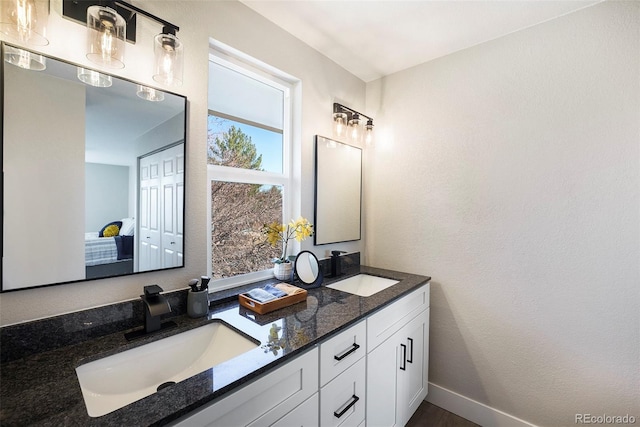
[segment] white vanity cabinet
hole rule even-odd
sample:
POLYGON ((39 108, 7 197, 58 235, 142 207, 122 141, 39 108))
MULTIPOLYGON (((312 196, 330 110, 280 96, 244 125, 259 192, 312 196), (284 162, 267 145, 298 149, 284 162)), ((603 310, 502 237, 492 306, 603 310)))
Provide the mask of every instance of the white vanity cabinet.
POLYGON ((177 425, 182 427, 209 426, 334 427, 355 427, 404 426, 427 395, 428 374, 429 283, 316 346, 311 350, 204 408, 178 421, 177 425))
POLYGON ((367 407, 366 418, 368 427, 395 426, 404 426, 427 395, 428 387, 428 341, 429 319, 429 283, 396 302, 371 316, 367 320, 367 366, 367 407))
POLYGON ((366 321, 364 320, 320 344, 320 427, 357 427, 365 421, 366 371, 366 321))
POLYGON ((242 388, 179 421, 176 425, 182 427, 209 426, 215 427, 226 426, 289 426, 318 427, 318 351, 316 347, 242 388))

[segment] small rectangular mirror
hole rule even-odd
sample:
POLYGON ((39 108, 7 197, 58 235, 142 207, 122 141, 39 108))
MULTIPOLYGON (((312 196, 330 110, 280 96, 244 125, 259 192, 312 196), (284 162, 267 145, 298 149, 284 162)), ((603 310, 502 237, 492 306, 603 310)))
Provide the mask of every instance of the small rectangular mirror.
POLYGON ((314 244, 318 245, 357 240, 361 239, 362 159, 362 149, 317 135, 315 143, 315 160, 316 164, 315 189, 314 244))

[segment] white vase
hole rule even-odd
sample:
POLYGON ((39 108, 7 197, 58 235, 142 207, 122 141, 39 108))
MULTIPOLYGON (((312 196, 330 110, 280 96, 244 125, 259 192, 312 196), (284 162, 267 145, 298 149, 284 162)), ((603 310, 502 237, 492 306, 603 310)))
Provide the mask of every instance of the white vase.
POLYGON ((274 273, 275 277, 279 280, 287 280, 291 279, 293 266, 293 263, 289 262, 285 263, 274 263, 274 273))

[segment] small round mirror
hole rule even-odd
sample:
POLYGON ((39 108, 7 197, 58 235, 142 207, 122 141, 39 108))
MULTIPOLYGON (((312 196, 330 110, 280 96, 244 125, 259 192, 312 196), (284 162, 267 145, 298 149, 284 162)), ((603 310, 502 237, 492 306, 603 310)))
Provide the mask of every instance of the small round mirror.
POLYGON ((321 274, 318 261, 315 255, 309 251, 302 251, 297 256, 295 262, 295 275, 304 285, 311 285, 316 283, 321 274))

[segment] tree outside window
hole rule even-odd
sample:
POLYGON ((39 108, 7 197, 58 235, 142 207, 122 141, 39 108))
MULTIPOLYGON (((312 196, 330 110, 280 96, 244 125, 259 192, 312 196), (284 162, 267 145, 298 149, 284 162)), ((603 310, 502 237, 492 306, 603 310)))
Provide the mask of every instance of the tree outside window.
MULTIPOLYGON (((273 266, 270 260, 279 256, 278 249, 272 247, 264 239, 261 229, 265 223, 280 221, 283 216, 283 186, 254 183, 233 182, 213 180, 211 186, 212 235, 211 239, 213 279, 225 278, 267 269, 273 266)), ((208 150, 208 163, 213 165, 263 171, 263 155, 259 154, 252 137, 243 131, 238 123, 211 115, 209 119, 208 150)))

